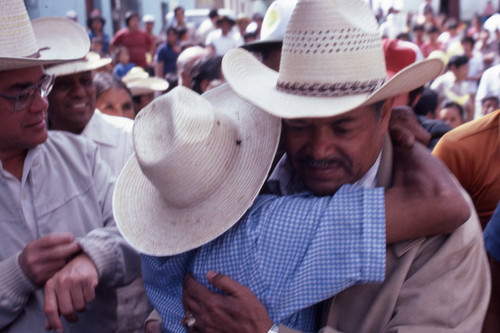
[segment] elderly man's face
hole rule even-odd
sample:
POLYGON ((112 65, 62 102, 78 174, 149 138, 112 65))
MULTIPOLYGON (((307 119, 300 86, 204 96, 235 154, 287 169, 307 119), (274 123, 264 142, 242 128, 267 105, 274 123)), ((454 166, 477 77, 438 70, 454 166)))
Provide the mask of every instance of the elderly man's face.
POLYGON ((49 114, 50 128, 52 129, 68 131, 76 134, 80 134, 90 120, 94 113, 96 100, 96 90, 93 84, 91 71, 57 77, 55 83, 49 98, 49 114))
POLYGON ((370 168, 376 160, 381 150, 384 135, 387 131, 390 117, 390 103, 385 103, 379 116, 372 106, 361 107, 347 113, 337 116, 325 118, 283 119, 283 130, 285 149, 294 171, 300 176, 306 187, 317 195, 330 195, 334 193, 343 185, 347 183, 353 183, 360 179, 370 168))
MULTIPOLYGON (((26 150, 44 142, 47 138, 46 119, 46 113, 48 105, 46 99, 42 98, 37 90, 31 103, 21 110, 14 110, 15 101, 0 97, 0 154, 2 158, 26 150)), ((0 72, 0 94, 10 96, 16 96, 23 89, 38 84, 43 76, 43 71, 42 67, 33 67, 29 68, 0 72)))

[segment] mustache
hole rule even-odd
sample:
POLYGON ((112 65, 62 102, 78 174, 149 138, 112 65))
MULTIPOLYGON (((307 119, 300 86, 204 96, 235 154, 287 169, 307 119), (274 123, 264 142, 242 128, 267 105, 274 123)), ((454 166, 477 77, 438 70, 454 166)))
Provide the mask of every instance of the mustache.
POLYGON ((297 159, 297 161, 300 165, 308 167, 327 168, 333 167, 335 166, 340 167, 346 170, 350 170, 351 164, 348 160, 341 158, 335 157, 331 157, 319 159, 315 159, 310 156, 302 156, 297 159))

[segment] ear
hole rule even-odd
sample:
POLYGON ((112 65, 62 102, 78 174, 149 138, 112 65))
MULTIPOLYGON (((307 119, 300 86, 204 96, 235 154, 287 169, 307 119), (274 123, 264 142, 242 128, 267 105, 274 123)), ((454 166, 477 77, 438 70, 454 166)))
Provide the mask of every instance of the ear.
POLYGON ((394 96, 393 98, 387 99, 381 108, 380 119, 381 130, 382 130, 384 134, 387 133, 391 116, 393 106, 395 98, 394 96))

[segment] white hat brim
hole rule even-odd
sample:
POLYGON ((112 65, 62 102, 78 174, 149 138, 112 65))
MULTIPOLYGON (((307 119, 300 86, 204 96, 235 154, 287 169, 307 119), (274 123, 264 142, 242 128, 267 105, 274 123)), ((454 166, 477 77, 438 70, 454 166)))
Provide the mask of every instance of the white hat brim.
POLYGON ((347 96, 323 97, 297 95, 280 91, 275 87, 280 73, 269 68, 260 62, 249 52, 241 49, 232 49, 224 57, 222 63, 222 69, 226 80, 236 93, 243 98, 273 115, 283 118, 299 118, 332 117, 350 111, 358 107, 375 103, 410 91, 423 85, 441 73, 444 65, 439 59, 427 59, 411 65, 399 72, 374 92, 347 96))
POLYGON ((34 19, 31 23, 39 51, 39 57, 0 57, 0 71, 10 70, 50 64, 77 59, 84 57, 90 49, 90 42, 87 34, 84 29, 74 22, 64 18, 52 17, 34 19))
POLYGON ((139 252, 155 256, 165 256, 178 254, 198 247, 214 239, 232 227, 250 207, 265 181, 278 145, 281 127, 280 120, 246 102, 234 94, 227 84, 210 91, 203 96, 216 107, 228 110, 227 114, 237 122, 242 136, 241 152, 219 187, 203 202, 194 202, 192 206, 185 208, 174 207, 166 202, 156 188, 143 174, 135 155, 131 157, 118 178, 113 197, 113 210, 117 226, 124 237, 139 252))

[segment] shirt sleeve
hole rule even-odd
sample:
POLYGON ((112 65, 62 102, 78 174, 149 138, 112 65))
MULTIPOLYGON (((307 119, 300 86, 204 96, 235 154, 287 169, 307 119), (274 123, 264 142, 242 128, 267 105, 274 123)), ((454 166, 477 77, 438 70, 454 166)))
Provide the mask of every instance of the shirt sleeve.
POLYGON ((93 261, 97 268, 99 276, 99 283, 108 286, 121 286, 130 283, 140 272, 140 255, 128 245, 119 232, 114 220, 112 209, 112 195, 114 187, 114 180, 108 167, 101 159, 97 147, 92 146, 91 153, 93 164, 93 176, 96 194, 101 206, 102 214, 102 228, 98 228, 91 231, 79 240, 83 250, 93 261))
POLYGON ((265 302, 272 318, 281 318, 326 299, 355 284, 383 281, 385 274, 385 202, 383 188, 369 189, 345 184, 334 196, 315 197, 311 194, 284 196, 258 207, 250 217, 263 220, 259 225, 258 255, 257 259, 265 286, 265 302))
POLYGON ((486 226, 484 232, 484 236, 485 244, 487 251, 496 261, 500 262, 500 201, 493 214, 491 219, 486 226))

